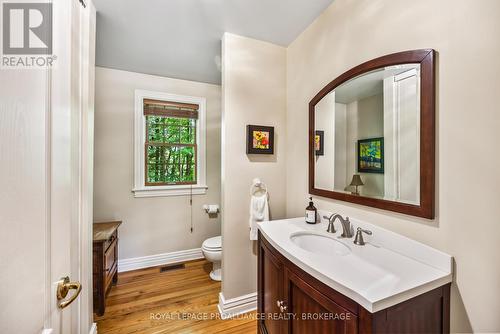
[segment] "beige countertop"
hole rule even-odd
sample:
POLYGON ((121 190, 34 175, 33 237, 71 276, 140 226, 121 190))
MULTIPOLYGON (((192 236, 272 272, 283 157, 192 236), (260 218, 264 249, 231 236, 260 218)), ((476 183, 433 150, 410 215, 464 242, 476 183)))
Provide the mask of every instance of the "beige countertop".
POLYGON ((110 222, 106 222, 94 223, 93 226, 93 241, 95 242, 104 241, 108 240, 118 227, 121 225, 122 221, 112 221, 110 222))

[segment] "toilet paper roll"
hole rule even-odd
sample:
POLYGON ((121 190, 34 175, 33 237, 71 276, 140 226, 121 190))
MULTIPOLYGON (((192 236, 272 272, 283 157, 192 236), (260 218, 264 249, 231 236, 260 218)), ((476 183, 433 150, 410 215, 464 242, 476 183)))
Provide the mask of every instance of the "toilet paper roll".
POLYGON ((217 213, 219 209, 218 205, 209 205, 208 212, 210 214, 217 213))
POLYGON ((219 206, 217 205, 211 204, 213 205, 205 205, 204 207, 207 213, 210 214, 215 214, 219 212, 219 206))

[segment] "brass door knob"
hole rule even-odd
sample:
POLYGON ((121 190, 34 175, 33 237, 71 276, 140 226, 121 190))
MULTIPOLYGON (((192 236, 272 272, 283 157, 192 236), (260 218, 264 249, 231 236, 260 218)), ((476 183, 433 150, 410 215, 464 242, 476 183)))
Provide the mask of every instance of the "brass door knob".
POLYGON ((57 287, 57 300, 59 301, 58 308, 63 309, 69 305, 77 298, 80 293, 82 288, 80 282, 70 282, 69 277, 67 276, 62 278, 57 287), (68 294, 69 290, 76 290, 72 296, 68 300, 62 301, 68 294))

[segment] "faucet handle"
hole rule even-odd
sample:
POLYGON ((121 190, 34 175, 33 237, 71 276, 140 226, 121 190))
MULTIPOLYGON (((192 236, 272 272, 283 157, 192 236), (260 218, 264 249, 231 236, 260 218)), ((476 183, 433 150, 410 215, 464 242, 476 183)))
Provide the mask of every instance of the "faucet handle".
POLYGON ((327 232, 332 233, 336 233, 336 232, 332 218, 333 217, 337 214, 334 213, 329 217, 325 215, 324 214, 323 218, 328 220, 329 224, 328 222, 327 232))
POLYGON ((373 234, 372 231, 363 229, 359 227, 358 226, 357 231, 360 231, 369 235, 372 235, 373 234))
POLYGON ((333 217, 337 215, 337 213, 332 213, 330 216, 324 215, 323 218, 328 220, 330 221, 333 217))
POLYGON ((361 245, 359 246, 365 245, 365 243, 363 237, 363 233, 365 233, 369 235, 372 235, 372 232, 368 230, 365 230, 360 227, 358 227, 357 230, 354 242, 354 244, 361 245))
POLYGON ((336 233, 336 232, 333 221, 329 220, 329 223, 327 228, 327 232, 332 233, 336 233))

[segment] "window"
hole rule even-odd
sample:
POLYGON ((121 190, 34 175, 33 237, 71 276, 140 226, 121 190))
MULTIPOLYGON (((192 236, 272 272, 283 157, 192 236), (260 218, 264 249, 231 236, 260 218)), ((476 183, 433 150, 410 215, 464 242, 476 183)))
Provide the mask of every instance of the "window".
POLYGON ((145 148, 146 152, 145 171, 145 184, 149 186, 184 184, 196 184, 196 153, 197 149, 196 140, 196 124, 198 117, 198 110, 199 106, 194 104, 187 104, 145 99, 144 102, 144 114, 146 118, 146 139, 145 148))
POLYGON ((205 176, 205 126, 204 122, 205 98, 188 97, 155 92, 141 91, 136 91, 135 144, 135 184, 134 191, 135 197, 164 196, 186 195, 191 193, 196 194, 202 194, 206 193, 205 176))

